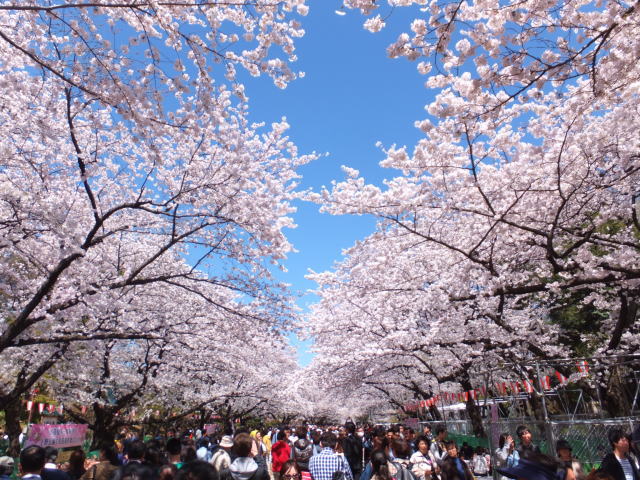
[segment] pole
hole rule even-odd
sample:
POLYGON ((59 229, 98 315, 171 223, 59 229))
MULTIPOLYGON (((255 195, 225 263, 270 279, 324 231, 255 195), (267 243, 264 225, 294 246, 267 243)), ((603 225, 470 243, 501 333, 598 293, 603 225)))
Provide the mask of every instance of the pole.
POLYGON ((545 434, 548 446, 548 453, 552 455, 554 451, 555 447, 555 441, 551 423, 549 419, 544 390, 542 383, 541 373, 540 370, 539 363, 536 361, 535 365, 538 378, 538 386, 540 390, 544 418, 545 428, 545 434))
MULTIPOLYGON (((32 413, 34 409, 36 406, 34 400, 35 394, 37 390, 38 389, 33 389, 30 393, 31 409, 29 409, 26 430, 25 434, 23 438, 23 442, 26 442, 28 438, 30 433, 32 417, 32 413)), ((20 447, 21 449, 23 445, 21 443, 20 447)))

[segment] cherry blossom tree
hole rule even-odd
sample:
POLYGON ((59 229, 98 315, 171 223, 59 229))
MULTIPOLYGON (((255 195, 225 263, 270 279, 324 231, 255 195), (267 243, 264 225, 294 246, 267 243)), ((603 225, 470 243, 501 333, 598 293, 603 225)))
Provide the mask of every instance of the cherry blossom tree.
MULTIPOLYGON (((414 399, 427 399, 439 393, 445 384, 454 385, 445 391, 466 391, 485 386, 480 373, 497 365, 516 364, 540 357, 547 358, 566 355, 566 351, 557 342, 558 327, 545 323, 545 310, 541 308, 524 308, 515 304, 499 305, 488 303, 481 309, 475 303, 450 300, 442 288, 457 279, 456 271, 444 272, 436 267, 446 253, 429 247, 415 245, 410 235, 391 229, 383 234, 374 234, 347 251, 347 258, 336 267, 336 271, 310 275, 320 285, 319 294, 322 300, 312 309, 308 333, 315 338, 315 347, 322 361, 333 365, 316 368, 342 380, 338 387, 343 389, 366 383, 400 408, 414 399), (501 307, 502 314, 495 313, 501 307)), ((475 403, 469 402, 469 411, 481 434, 481 424, 475 403)))
POLYGON ((287 372, 296 373, 296 365, 283 334, 271 328, 267 317, 258 322, 252 307, 241 303, 239 298, 233 299, 227 289, 209 285, 211 295, 224 302, 225 308, 216 307, 200 296, 192 293, 186 295, 179 289, 156 285, 155 304, 145 304, 139 321, 157 325, 156 336, 134 340, 96 340, 73 344, 70 352, 54 365, 48 376, 48 387, 59 399, 72 407, 66 409, 73 420, 89 424, 93 432, 94 444, 110 443, 121 427, 135 424, 166 425, 196 413, 207 418, 216 413, 228 426, 235 419, 251 414, 262 414, 278 408, 279 396, 277 390, 286 384, 287 372), (268 351, 269 362, 257 361, 257 351, 268 351), (183 307, 179 310, 173 309, 178 297, 183 307), (83 414, 81 405, 89 406, 83 414), (254 315, 242 315, 243 310, 254 315), (235 304, 234 312, 229 308, 235 304))
POLYGON ((388 55, 415 61, 429 88, 437 89, 436 99, 426 107, 429 117, 415 123, 425 136, 411 149, 394 145, 385 148, 381 166, 402 172, 381 186, 367 184, 358 172, 345 166, 346 180, 310 198, 332 214, 370 214, 380 219, 375 233, 351 249, 336 272, 311 275, 320 285, 321 304, 311 317, 320 355, 337 355, 339 346, 330 340, 331 320, 340 324, 334 331, 355 332, 352 347, 364 353, 391 343, 394 351, 423 352, 411 337, 425 338, 426 353, 449 351, 435 370, 440 377, 441 367, 466 365, 486 355, 487 364, 506 358, 515 362, 533 358, 550 358, 569 353, 557 342, 558 326, 549 322, 549 311, 575 292, 586 292, 580 301, 607 313, 594 354, 629 353, 637 352, 638 238, 638 173, 640 168, 637 139, 638 79, 637 9, 635 3, 595 2, 544 3, 538 2, 388 1, 389 7, 372 0, 346 0, 344 9, 358 9, 368 17, 364 27, 376 33, 395 20, 392 8, 416 8, 416 18, 387 50, 388 55), (373 324, 379 339, 360 333, 373 324))
POLYGON ((168 312, 183 309, 183 295, 201 297, 210 307, 259 324, 264 330, 283 328, 291 318, 290 301, 285 288, 272 280, 270 263, 278 265, 291 249, 283 230, 292 225, 290 200, 295 184, 297 168, 314 157, 301 155, 286 136, 286 120, 268 126, 248 122, 248 100, 241 77, 267 75, 281 88, 298 75, 289 65, 296 60, 294 40, 304 34, 297 19, 308 12, 303 0, 235 2, 64 2, 44 1, 4 3, 0 6, 0 86, 6 93, 0 107, 0 140, 3 156, 0 174, 1 283, 0 358, 4 367, 0 384, 0 408, 17 412, 21 396, 61 359, 79 351, 137 340, 137 349, 148 343, 157 355, 167 328, 145 314, 144 307, 170 289, 173 302, 162 302, 168 312))

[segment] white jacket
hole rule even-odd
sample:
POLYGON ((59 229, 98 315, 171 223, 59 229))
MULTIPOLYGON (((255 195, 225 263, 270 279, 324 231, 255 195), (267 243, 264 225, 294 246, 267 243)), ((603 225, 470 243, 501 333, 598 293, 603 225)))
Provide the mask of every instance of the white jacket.
POLYGON ((429 480, 430 477, 436 463, 430 451, 425 457, 419 450, 411 456, 410 461, 412 465, 411 471, 420 480, 425 479, 429 480))

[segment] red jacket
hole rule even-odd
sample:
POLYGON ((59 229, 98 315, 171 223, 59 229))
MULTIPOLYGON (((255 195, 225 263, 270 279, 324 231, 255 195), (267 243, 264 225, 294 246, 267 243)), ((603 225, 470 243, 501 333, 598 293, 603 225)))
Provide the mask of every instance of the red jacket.
POLYGON ((282 466, 286 461, 290 459, 291 453, 291 449, 289 445, 286 441, 280 440, 273 444, 271 450, 272 460, 272 470, 275 472, 280 472, 282 466))

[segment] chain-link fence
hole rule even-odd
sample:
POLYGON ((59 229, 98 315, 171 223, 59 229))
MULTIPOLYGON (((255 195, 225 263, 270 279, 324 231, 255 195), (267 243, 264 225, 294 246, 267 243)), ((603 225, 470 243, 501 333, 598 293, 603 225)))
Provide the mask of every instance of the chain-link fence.
POLYGON ((567 440, 573 448, 573 453, 575 457, 581 459, 588 468, 599 464, 605 454, 612 450, 608 438, 608 433, 613 429, 621 429, 626 432, 630 433, 640 426, 640 417, 630 417, 628 418, 611 419, 581 420, 555 422, 551 421, 552 433, 554 440, 563 439, 567 440))
POLYGON ((608 433, 613 429, 618 428, 629 433, 640 427, 640 417, 624 417, 626 418, 576 420, 552 419, 547 422, 536 421, 526 418, 513 418, 483 419, 483 425, 488 438, 479 438, 474 435, 471 421, 465 420, 421 422, 421 426, 429 424, 434 432, 440 424, 447 429, 448 437, 461 444, 465 442, 473 447, 482 446, 487 448, 493 453, 498 447, 498 440, 501 433, 509 433, 516 439, 516 430, 519 425, 526 425, 533 435, 534 444, 538 445, 543 452, 555 456, 555 443, 561 439, 567 440, 572 447, 573 456, 581 461, 586 472, 598 467, 601 460, 611 449, 608 439, 608 433))

